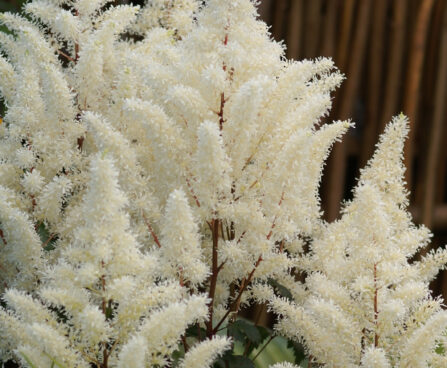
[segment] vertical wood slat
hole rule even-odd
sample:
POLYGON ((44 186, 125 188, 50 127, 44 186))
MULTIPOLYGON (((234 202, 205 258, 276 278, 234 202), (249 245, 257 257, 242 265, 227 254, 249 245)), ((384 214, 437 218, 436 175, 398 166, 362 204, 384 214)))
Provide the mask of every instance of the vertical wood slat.
POLYGON ((283 29, 285 21, 286 11, 286 9, 288 5, 288 1, 286 0, 275 0, 275 6, 273 10, 273 25, 272 29, 273 37, 278 41, 282 40, 283 38, 283 29))
MULTIPOLYGON (((330 221, 335 219, 338 215, 340 203, 338 201, 343 194, 344 177, 346 168, 345 155, 345 147, 340 143, 336 143, 333 148, 329 157, 326 175, 326 180, 323 187, 325 206, 325 218, 330 221)), ((335 61, 338 67, 342 72, 346 71, 346 63, 348 56, 349 43, 351 38, 351 31, 356 0, 345 0, 343 3, 340 27, 340 32, 335 52, 335 61)), ((335 107, 334 105, 331 116, 335 114, 337 104, 341 91, 336 92, 335 107)))
POLYGON ((413 186, 413 201, 415 205, 422 208, 424 200, 424 193, 426 185, 426 172, 429 153, 430 137, 432 125, 427 129, 428 124, 434 124, 434 116, 436 93, 436 88, 440 58, 441 40, 443 25, 444 6, 447 1, 435 1, 433 12, 430 23, 427 39, 424 64, 420 90, 423 91, 420 97, 418 118, 420 123, 416 129, 415 149, 413 155, 417 160, 418 164, 415 167, 417 171, 412 175, 415 179, 413 186))
POLYGON ((407 0, 395 0, 392 2, 393 8, 393 12, 391 24, 391 40, 388 48, 389 52, 388 63, 388 69, 385 78, 384 104, 380 121, 379 132, 383 131, 385 126, 398 111, 399 93, 402 75, 402 67, 405 51, 406 27, 408 8, 407 0))
POLYGON ((340 0, 326 0, 326 15, 322 23, 323 30, 322 33, 321 47, 320 51, 321 56, 334 57, 335 53, 336 36, 336 32, 338 9, 340 5, 340 0))
POLYGON ((410 118, 410 129, 409 136, 406 142, 404 151, 405 163, 407 169, 406 174, 406 179, 408 187, 411 191, 412 185, 414 140, 417 118, 419 96, 419 92, 421 83, 425 49, 430 19, 435 1, 433 0, 423 0, 421 4, 414 31, 409 59, 409 63, 406 76, 406 85, 403 104, 404 108, 404 113, 410 118))
MULTIPOLYGON (((332 111, 332 119, 351 117, 356 121, 365 115, 362 107, 366 106, 367 132, 361 137, 355 132, 342 140, 345 146, 349 144, 349 155, 353 154, 364 162, 371 151, 371 147, 392 117, 402 111, 412 117, 411 144, 411 156, 416 157, 419 163, 418 172, 411 175, 418 179, 411 187, 417 202, 412 201, 416 221, 432 225, 434 231, 447 230, 447 179, 447 145, 442 144, 447 138, 447 129, 442 129, 447 122, 446 92, 440 92, 441 72, 447 73, 447 66, 438 60, 441 56, 446 36, 441 36, 441 24, 447 4, 447 0, 373 0, 369 17, 373 22, 369 36, 368 51, 370 58, 364 63, 369 68, 361 70, 357 76, 353 75, 350 63, 356 48, 353 41, 357 38, 360 9, 365 0, 319 0, 323 12, 320 16, 319 38, 316 54, 307 46, 317 44, 308 40, 316 37, 306 34, 309 30, 305 22, 311 25, 312 13, 316 8, 312 0, 298 0, 301 4, 297 5, 297 0, 286 0, 289 7, 281 22, 289 22, 281 28, 289 48, 295 47, 294 59, 310 58, 314 56, 329 56, 334 58, 336 66, 348 77, 337 93, 332 111), (359 79, 354 95, 360 109, 353 109, 353 99, 345 97, 352 78, 359 79), (418 143, 426 143, 415 148, 414 134, 418 135, 418 143), (299 19, 300 26, 292 25, 291 20, 299 19), (294 46, 288 42, 292 37, 297 40, 294 46), (386 2, 387 11, 380 7, 386 2), (346 116, 341 115, 343 111, 349 111, 346 116), (367 85, 367 90, 358 88, 367 85), (423 92, 423 99, 417 96, 423 92), (424 43, 418 45, 418 40, 424 43), (292 17, 292 13, 299 15, 292 17), (444 112, 440 113, 441 106, 444 112)), ((344 183, 347 154, 346 149, 335 146, 324 178, 323 207, 327 213, 331 201, 333 209, 328 219, 335 218, 338 213, 338 197, 347 189, 344 183), (335 187, 327 182, 339 182, 335 187), (337 154, 339 162, 332 162, 337 154)), ((272 10, 284 5, 283 1, 272 0, 261 0, 270 2, 272 10)), ((434 244, 442 244, 446 241, 438 237, 434 244)), ((447 283, 443 288, 447 297, 447 283)), ((408 171, 412 170, 407 158, 408 171)))
POLYGON ((304 0, 291 0, 291 6, 289 16, 287 35, 286 44, 287 42, 287 53, 288 57, 296 60, 300 59, 301 54, 302 42, 302 34, 304 11, 304 0))
POLYGON ((260 18, 264 20, 267 24, 272 24, 270 16, 272 7, 272 0, 262 0, 259 6, 258 11, 260 18))
POLYGON ((377 137, 377 123, 379 118, 379 114, 382 107, 382 96, 383 74, 384 67, 383 62, 385 40, 384 40, 387 10, 389 4, 389 0, 376 0, 373 10, 371 30, 369 56, 368 87, 367 109, 363 139, 362 150, 360 153, 360 166, 364 166, 373 153, 374 147, 377 137))
POLYGON ((383 63, 385 28, 384 22, 388 8, 389 0, 376 0, 373 9, 371 30, 369 44, 369 60, 368 64, 369 68, 367 75, 368 89, 367 94, 366 115, 364 124, 363 141, 362 148, 360 154, 360 166, 364 166, 374 151, 374 145, 377 139, 377 123, 379 119, 379 113, 382 107, 382 96, 383 74, 384 67, 383 63))
POLYGON ((342 18, 341 19, 341 26, 340 39, 337 45, 336 56, 336 62, 339 68, 343 71, 345 71, 347 58, 348 58, 348 49, 352 33, 351 31, 353 22, 353 16, 356 3, 356 0, 345 0, 344 2, 342 18))
MULTIPOLYGON (((321 12, 322 0, 313 0, 305 2, 306 6, 306 16, 304 21, 305 25, 306 32, 304 34, 305 53, 307 58, 314 58, 318 56, 319 44, 319 40, 321 21, 321 12)), ((293 4, 294 0, 292 0, 293 4)))
POLYGON ((446 113, 447 91, 447 6, 445 6, 442 26, 441 47, 437 71, 437 75, 435 97, 435 109, 433 119, 433 124, 430 131, 430 138, 428 148, 428 158, 424 177, 425 181, 423 197, 422 212, 422 222, 429 227, 432 225, 435 196, 435 187, 438 171, 438 163, 440 155, 443 131, 443 127, 444 117, 446 113))
MULTIPOLYGON (((349 54, 348 72, 349 77, 342 88, 338 108, 336 112, 336 117, 340 119, 349 119, 352 115, 358 89, 361 80, 360 76, 366 53, 367 39, 370 22, 369 14, 374 0, 361 0, 359 4, 356 26, 351 51, 349 54)), ((332 155, 331 166, 329 171, 328 184, 329 194, 327 197, 327 219, 332 220, 337 218, 339 213, 340 205, 344 195, 346 164, 346 145, 338 143, 334 147, 332 155)))

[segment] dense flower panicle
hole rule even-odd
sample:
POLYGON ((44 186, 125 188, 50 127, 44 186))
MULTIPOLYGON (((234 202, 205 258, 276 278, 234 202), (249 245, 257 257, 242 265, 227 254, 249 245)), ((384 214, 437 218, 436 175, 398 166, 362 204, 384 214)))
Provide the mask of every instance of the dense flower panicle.
POLYGON ((200 240, 197 226, 195 222, 190 208, 183 190, 175 190, 171 194, 167 201, 164 224, 163 222, 161 245, 161 257, 166 260, 166 266, 174 270, 169 270, 167 274, 178 273, 180 278, 183 278, 195 285, 200 284, 204 281, 208 274, 206 265, 204 263, 202 252, 200 246, 200 240))
POLYGON ((203 367, 210 366, 218 356, 222 354, 226 350, 230 349, 229 342, 226 338, 220 337, 215 337, 215 338, 195 347, 188 352, 183 360, 180 365, 180 368, 190 368, 203 367))
MULTIPOLYGON (((0 289, 6 306, 0 309, 0 360, 12 357, 27 366, 144 368, 175 365, 186 368, 208 368, 232 345, 230 339, 215 336, 229 318, 233 321, 242 307, 257 301, 268 304, 280 316, 276 332, 303 343, 314 361, 329 367, 393 367, 446 366, 446 356, 434 353, 435 344, 444 344, 442 333, 447 324, 441 300, 431 298, 427 284, 447 262, 447 251, 430 252, 418 262, 407 262, 431 239, 429 230, 412 225, 403 175, 402 152, 407 125, 402 115, 388 126, 371 161, 361 174, 353 199, 344 206, 342 219, 329 224, 322 220, 318 190, 324 164, 332 145, 353 125, 349 122, 322 123, 331 106, 331 94, 344 79, 330 59, 286 61, 283 45, 272 40, 266 24, 257 19, 255 0, 147 0, 143 6, 113 5, 110 0, 32 0, 23 7, 29 18, 1 13, 0 22, 11 30, 11 34, 0 33, 0 92, 7 108, 0 130, 0 289), (270 285, 273 279, 290 292, 290 300, 278 297, 270 285), (186 331, 191 324, 200 333, 192 338, 186 331), (305 281, 296 281, 295 272, 306 272, 305 281), (179 349, 181 358, 172 356, 179 349)), ((294 368, 288 362, 273 368, 294 368)))
POLYGON ((402 157, 403 144, 407 131, 406 117, 400 116, 389 124, 378 145, 376 153, 362 172, 352 200, 346 204, 341 219, 325 226, 320 234, 313 239, 310 252, 300 263, 308 274, 305 284, 308 291, 306 298, 292 302, 271 297, 271 308, 282 316, 277 326, 278 332, 303 341, 317 362, 329 367, 416 367, 441 366, 446 364, 445 358, 434 352, 436 346, 441 340, 447 326, 445 322, 447 313, 441 309, 441 303, 431 298, 428 284, 435 273, 430 272, 428 277, 419 271, 426 265, 434 271, 446 262, 446 250, 441 250, 420 261, 409 263, 409 259, 428 242, 430 234, 426 228, 414 226, 405 208, 408 203, 404 187, 402 157))
MULTIPOLYGON (((206 321, 208 312, 207 299, 204 295, 188 296, 183 287, 172 283, 159 284, 157 269, 154 264, 158 263, 156 254, 140 252, 138 244, 129 230, 129 217, 122 211, 127 201, 118 186, 118 174, 113 165, 111 158, 99 153, 92 160, 88 186, 82 204, 83 221, 74 231, 73 242, 62 250, 56 264, 46 271, 43 284, 36 291, 38 298, 34 299, 29 295, 12 289, 6 292, 4 298, 10 309, 0 311, 0 326, 6 330, 15 329, 2 345, 2 349, 8 349, 8 342, 17 348, 16 355, 27 364, 32 363, 41 366, 56 361, 67 367, 88 367, 90 362, 109 360, 113 366, 121 367, 125 366, 150 367, 159 364, 167 364, 181 336, 190 324, 206 321), (138 349, 139 356, 128 355, 138 349), (64 318, 57 317, 57 313, 62 314, 64 318)), ((213 357, 229 347, 229 341, 225 338, 219 346, 203 348, 198 345, 195 349, 206 349, 213 357)), ((209 359, 204 361, 202 367, 207 367, 212 363, 209 359)), ((190 270, 185 265, 185 274, 190 270)))
POLYGON ((0 270, 1 278, 0 291, 4 292, 5 288, 17 287, 31 291, 38 277, 42 266, 41 258, 42 250, 41 242, 27 213, 16 205, 21 202, 16 194, 4 187, 0 186, 0 222, 1 226, 0 239, 1 248, 0 257, 0 270))

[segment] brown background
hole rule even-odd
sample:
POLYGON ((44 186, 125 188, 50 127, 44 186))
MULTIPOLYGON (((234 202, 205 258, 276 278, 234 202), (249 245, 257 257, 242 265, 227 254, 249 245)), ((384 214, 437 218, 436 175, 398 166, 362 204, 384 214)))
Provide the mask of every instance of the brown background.
MULTIPOLYGON (((350 192, 359 174, 359 170, 371 155, 379 135, 392 116, 402 112, 411 118, 411 129, 405 152, 408 186, 411 191, 411 210, 417 223, 422 223, 433 229, 435 236, 431 247, 444 246, 447 241, 447 131, 446 126, 447 80, 447 0, 262 0, 259 9, 261 17, 270 25, 273 37, 277 40, 285 40, 288 57, 293 59, 314 58, 320 56, 330 56, 347 78, 336 95, 330 120, 352 118, 357 126, 334 148, 323 179, 322 195, 326 218, 330 220, 337 218, 341 199, 350 197, 350 192)), ((442 293, 447 298, 447 272, 440 275, 432 285, 436 294, 442 293)))

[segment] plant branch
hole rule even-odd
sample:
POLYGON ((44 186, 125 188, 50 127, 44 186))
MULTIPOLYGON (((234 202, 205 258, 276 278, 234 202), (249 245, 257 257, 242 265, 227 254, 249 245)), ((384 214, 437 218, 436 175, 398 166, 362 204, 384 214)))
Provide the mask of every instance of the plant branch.
POLYGON ((144 213, 142 215, 145 222, 153 238, 159 249, 160 247, 161 249, 161 244, 150 223, 144 213))
POLYGON ((255 272, 262 260, 262 256, 259 256, 258 260, 256 262, 254 267, 248 276, 248 277, 243 279, 240 289, 235 301, 225 314, 221 319, 216 326, 213 331, 213 334, 215 334, 219 328, 226 319, 231 312, 238 312, 242 295, 243 293, 251 282, 253 278, 255 272))
POLYGON ((217 282, 217 278, 220 268, 218 265, 218 255, 219 225, 220 221, 217 219, 213 219, 211 223, 212 231, 212 239, 213 243, 212 254, 212 273, 210 282, 209 299, 210 297, 209 308, 209 320, 206 324, 207 330, 207 337, 211 338, 214 333, 213 326, 213 319, 214 303, 215 293, 217 282))
MULTIPOLYGON (((278 215, 276 215, 272 223, 270 231, 267 236, 267 240, 271 240, 270 239, 273 233, 273 231, 276 225, 276 220, 277 222, 278 215)), ((284 197, 284 191, 283 191, 279 202, 278 205, 280 207, 283 201, 284 197)))
POLYGON ((377 277, 377 263, 375 263, 373 272, 374 274, 374 322, 375 326, 374 345, 376 347, 378 347, 379 343, 379 336, 377 332, 378 322, 378 298, 377 277))
POLYGON ((4 236, 4 234, 2 230, 0 228, 0 237, 2 240, 5 246, 6 244, 7 246, 7 242, 4 236))

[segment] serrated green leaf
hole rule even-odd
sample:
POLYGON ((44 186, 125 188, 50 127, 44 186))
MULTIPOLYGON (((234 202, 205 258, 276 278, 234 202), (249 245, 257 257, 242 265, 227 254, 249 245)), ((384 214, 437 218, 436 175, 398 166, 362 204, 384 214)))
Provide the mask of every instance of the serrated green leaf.
POLYGON ((233 338, 234 342, 235 341, 245 342, 246 338, 245 334, 242 332, 237 323, 237 321, 231 324, 227 327, 229 335, 233 338))
POLYGON ((256 326, 252 323, 248 321, 242 319, 237 321, 232 325, 235 327, 239 329, 247 338, 250 342, 254 344, 258 344, 262 341, 262 337, 261 334, 256 326))
POLYGON ((269 337, 273 334, 273 331, 265 327, 261 326, 256 326, 261 336, 261 339, 262 341, 269 337))
POLYGON ((445 348, 443 344, 442 343, 438 343, 438 344, 435 349, 436 354, 444 356, 446 351, 445 352, 445 348))
POLYGON ((293 298, 292 294, 289 289, 282 285, 280 283, 273 279, 269 279, 267 283, 269 285, 273 287, 276 293, 280 296, 285 298, 289 300, 293 300, 293 298))
POLYGON ((198 328, 197 325, 193 325, 195 326, 190 326, 186 331, 185 336, 188 337, 192 337, 199 338, 199 330, 200 332, 200 338, 202 338, 206 337, 206 330, 203 328, 198 328))
POLYGON ((306 358, 305 353, 303 346, 299 343, 295 341, 289 339, 288 341, 287 339, 287 347, 291 349, 292 349, 293 352, 295 357, 295 363, 298 364, 299 364, 306 358))
POLYGON ((232 355, 228 361, 229 365, 230 368, 255 368, 254 364, 251 359, 248 358, 243 356, 238 356, 232 355))

